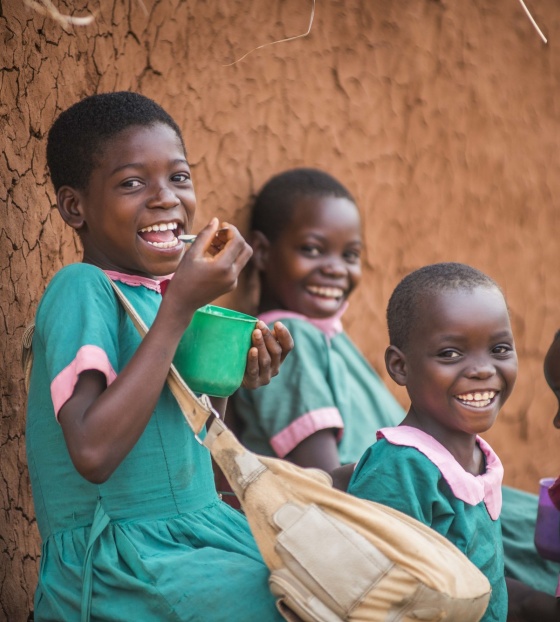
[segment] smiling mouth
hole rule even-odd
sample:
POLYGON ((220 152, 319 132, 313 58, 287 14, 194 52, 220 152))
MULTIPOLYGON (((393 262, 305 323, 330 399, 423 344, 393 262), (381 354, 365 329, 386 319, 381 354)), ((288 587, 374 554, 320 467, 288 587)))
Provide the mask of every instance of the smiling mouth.
POLYGON ((486 391, 474 392, 454 396, 458 401, 467 406, 477 408, 483 408, 491 404, 498 392, 493 390, 488 390, 486 391))
POLYGON ((334 287, 311 286, 307 286, 306 290, 313 295, 325 298, 331 299, 338 300, 344 297, 345 292, 342 288, 334 287))
POLYGON ((138 231, 138 235, 147 243, 157 248, 165 249, 172 248, 180 244, 181 244, 177 236, 183 231, 178 222, 171 222, 169 223, 157 223, 143 228, 138 231))

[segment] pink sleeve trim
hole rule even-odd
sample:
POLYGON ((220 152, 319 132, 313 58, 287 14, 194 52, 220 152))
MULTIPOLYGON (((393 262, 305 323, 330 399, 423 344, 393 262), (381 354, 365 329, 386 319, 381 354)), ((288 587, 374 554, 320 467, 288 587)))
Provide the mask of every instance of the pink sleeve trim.
POLYGON ((419 429, 408 426, 400 426, 391 428, 383 428, 377 432, 377 438, 384 438, 392 444, 414 447, 423 454, 438 467, 456 497, 473 506, 484 501, 489 514, 493 520, 497 520, 501 512, 502 500, 501 488, 504 470, 500 459, 487 442, 477 435, 476 440, 486 459, 486 470, 484 474, 475 476, 465 471, 450 452, 433 437, 419 429))
POLYGON ((331 407, 327 407, 308 412, 301 416, 285 428, 270 439, 270 443, 273 449, 280 458, 284 458, 289 453, 300 443, 314 433, 321 430, 332 428, 339 428, 338 440, 341 438, 344 426, 342 418, 337 408, 331 407))
POLYGON ((55 377, 51 384, 51 395, 54 407, 55 414, 58 420, 58 415, 61 408, 72 395, 80 373, 86 370, 96 370, 102 372, 105 376, 107 380, 107 385, 111 384, 117 376, 104 350, 97 346, 89 345, 81 347, 78 351, 74 360, 55 377))

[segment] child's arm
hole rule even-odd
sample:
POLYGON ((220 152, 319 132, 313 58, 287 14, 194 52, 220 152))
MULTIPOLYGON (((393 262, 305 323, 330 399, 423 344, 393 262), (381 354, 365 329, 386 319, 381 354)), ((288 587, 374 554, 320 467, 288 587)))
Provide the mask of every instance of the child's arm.
POLYGON ((70 455, 75 467, 82 476, 95 483, 106 481, 139 439, 152 414, 164 385, 178 342, 191 320, 195 310, 234 288, 241 270, 251 256, 251 250, 235 227, 229 227, 227 241, 214 257, 205 251, 211 244, 218 226, 217 218, 202 230, 189 251, 184 256, 166 292, 152 326, 129 362, 107 388, 104 375, 97 371, 85 371, 80 374, 72 395, 59 411, 59 419, 70 455))
POLYGON ((356 467, 356 463, 352 463, 350 464, 346 464, 334 469, 330 474, 333 480, 333 487, 339 490, 346 492, 351 478, 356 467))
POLYGON ((508 593, 508 613, 507 622, 560 622, 560 600, 551 595, 533 589, 514 579, 506 578, 508 593))
POLYGON ((332 429, 322 429, 312 434, 303 440, 290 452, 286 455, 286 459, 302 467, 313 467, 321 469, 329 473, 340 465, 335 433, 332 429))

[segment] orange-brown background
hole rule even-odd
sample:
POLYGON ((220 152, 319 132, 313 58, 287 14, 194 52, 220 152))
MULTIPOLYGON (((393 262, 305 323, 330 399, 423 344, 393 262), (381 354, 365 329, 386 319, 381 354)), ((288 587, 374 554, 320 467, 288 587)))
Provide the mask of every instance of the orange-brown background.
MULTIPOLYGON (((36 578, 39 547, 27 475, 24 441, 24 393, 19 363, 19 339, 47 282, 58 268, 79 258, 79 245, 52 207, 54 198, 45 170, 45 135, 56 114, 85 95, 119 89, 137 90, 157 100, 170 111, 184 130, 199 201, 196 230, 214 214, 245 227, 248 198, 270 175, 290 166, 320 166, 342 180, 356 196, 362 213, 367 246, 363 283, 354 296, 345 322, 349 332, 381 374, 386 335, 384 309, 393 287, 408 271, 427 263, 445 260, 466 261, 489 273, 502 285, 509 300, 520 361, 518 386, 496 425, 486 436, 504 460, 507 482, 535 492, 539 477, 557 473, 560 435, 551 425, 555 403, 542 378, 542 358, 559 322, 560 285, 556 198, 560 192, 558 169, 560 142, 560 7, 556 0, 532 0, 529 7, 551 41, 544 46, 516 0, 479 0, 473 3, 444 0, 317 0, 315 19, 309 36, 259 49, 233 66, 226 66, 257 45, 306 32, 313 0, 58 0, 61 13, 95 14, 94 24, 64 31, 58 23, 29 9, 21 0, 0 0, 0 306, 5 346, 2 350, 0 441, 0 619, 25 620, 36 578)), ((241 308, 249 308, 250 294, 244 289, 226 301, 241 308)))

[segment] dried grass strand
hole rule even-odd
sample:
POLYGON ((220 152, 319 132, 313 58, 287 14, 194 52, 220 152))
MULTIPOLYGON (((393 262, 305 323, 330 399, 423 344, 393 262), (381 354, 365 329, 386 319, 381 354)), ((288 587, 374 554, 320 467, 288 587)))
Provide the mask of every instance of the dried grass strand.
POLYGON ((94 14, 82 17, 76 17, 62 14, 54 5, 51 0, 24 0, 24 3, 33 10, 40 14, 45 15, 49 17, 61 25, 64 30, 68 31, 70 25, 79 26, 85 26, 91 24, 95 18, 94 14))
POLYGON ((146 16, 149 16, 149 13, 147 8, 143 0, 138 0, 138 3, 146 16))
POLYGON ((528 17, 530 21, 534 27, 544 43, 547 44, 547 39, 538 26, 527 7, 524 2, 523 0, 519 0, 519 1, 521 5, 528 17))
POLYGON ((247 52, 242 56, 233 62, 221 66, 228 67, 233 66, 244 59, 250 54, 258 50, 269 46, 274 45, 279 43, 292 41, 296 39, 301 38, 308 36, 311 30, 314 19, 315 10, 315 6, 316 0, 312 0, 312 5, 310 19, 308 28, 306 32, 301 34, 279 40, 274 41, 263 44, 253 48, 247 52))

